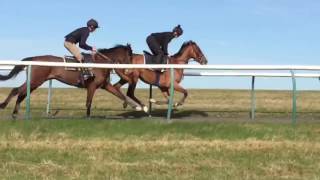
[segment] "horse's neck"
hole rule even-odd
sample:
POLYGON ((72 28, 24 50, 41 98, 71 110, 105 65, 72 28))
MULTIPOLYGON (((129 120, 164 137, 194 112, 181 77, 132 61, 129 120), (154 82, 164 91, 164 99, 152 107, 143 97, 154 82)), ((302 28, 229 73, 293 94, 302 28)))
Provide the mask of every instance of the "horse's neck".
POLYGON ((100 53, 103 55, 100 55, 96 53, 94 56, 95 62, 96 63, 111 63, 112 59, 115 59, 113 55, 112 53, 100 53))
POLYGON ((173 57, 175 56, 170 57, 172 58, 172 64, 188 64, 189 60, 191 59, 190 54, 189 48, 185 48, 183 52, 180 52, 182 53, 178 55, 180 56, 173 57))
POLYGON ((190 57, 184 53, 183 54, 177 57, 170 57, 170 64, 188 64, 188 63, 191 58, 192 57, 190 57))

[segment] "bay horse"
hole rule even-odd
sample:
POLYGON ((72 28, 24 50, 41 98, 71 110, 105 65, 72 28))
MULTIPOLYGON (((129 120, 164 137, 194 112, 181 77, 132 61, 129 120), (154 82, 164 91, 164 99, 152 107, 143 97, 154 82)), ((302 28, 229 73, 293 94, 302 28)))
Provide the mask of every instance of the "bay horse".
MULTIPOLYGON (((129 82, 128 90, 127 91, 127 95, 141 105, 146 112, 147 107, 139 100, 135 97, 134 92, 139 78, 145 83, 157 86, 161 91, 166 100, 167 101, 157 101, 153 99, 149 99, 152 103, 161 104, 168 104, 170 95, 169 91, 170 85, 170 71, 161 72, 148 69, 134 69, 130 74, 126 75, 122 72, 125 70, 115 69, 116 73, 122 78, 113 85, 120 90, 121 86, 129 82)), ((188 64, 190 59, 193 59, 200 64, 203 65, 209 63, 199 47, 196 43, 192 41, 188 41, 183 44, 178 52, 174 55, 169 58, 169 64, 188 64)), ((174 105, 179 106, 184 104, 186 97, 187 99, 188 94, 187 90, 180 85, 184 75, 184 69, 174 69, 174 90, 183 93, 183 97, 174 105)), ((140 54, 133 54, 132 60, 132 64, 144 64, 144 55, 140 54)))
MULTIPOLYGON (((69 85, 81 88, 86 88, 87 90, 86 108, 87 108, 86 114, 89 118, 91 111, 91 106, 93 97, 95 92, 97 88, 103 88, 130 105, 134 108, 136 103, 130 102, 130 100, 120 92, 116 88, 111 85, 109 81, 111 69, 99 68, 95 68, 91 70, 94 75, 94 78, 87 79, 82 87, 79 83, 79 78, 81 75, 81 71, 74 71, 66 70, 65 67, 32 66, 30 83, 31 85, 31 92, 38 88, 40 86, 46 81, 49 80, 54 79, 69 85)), ((130 45, 119 45, 109 49, 99 49, 97 53, 93 55, 94 63, 114 63, 131 64, 132 50, 130 45)), ((19 87, 13 88, 7 98, 0 104, 0 108, 3 109, 7 106, 10 101, 14 96, 18 95, 14 109, 12 115, 15 119, 20 107, 20 103, 25 99, 27 92, 27 83, 25 82, 19 87)), ((58 62, 64 62, 64 59, 61 57, 49 55, 43 56, 36 56, 23 59, 22 61, 35 61, 58 62)), ((8 80, 14 77, 24 69, 24 66, 18 65, 13 68, 13 70, 7 75, 0 75, 0 81, 8 80)))

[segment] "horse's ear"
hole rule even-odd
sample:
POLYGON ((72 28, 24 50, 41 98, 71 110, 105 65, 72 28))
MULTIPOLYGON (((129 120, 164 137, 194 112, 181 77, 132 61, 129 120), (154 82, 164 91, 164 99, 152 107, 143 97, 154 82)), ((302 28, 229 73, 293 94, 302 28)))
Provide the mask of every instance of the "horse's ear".
POLYGON ((132 49, 131 44, 127 43, 127 47, 130 53, 130 57, 131 56, 133 52, 132 53, 132 49))

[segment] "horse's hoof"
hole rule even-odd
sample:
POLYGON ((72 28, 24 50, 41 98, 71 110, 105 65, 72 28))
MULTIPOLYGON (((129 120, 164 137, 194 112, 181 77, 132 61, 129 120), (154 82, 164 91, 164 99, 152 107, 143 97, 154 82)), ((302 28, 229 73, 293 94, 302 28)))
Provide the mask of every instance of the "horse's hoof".
POLYGON ((152 103, 156 103, 157 101, 154 99, 150 99, 148 100, 152 103))
POLYGON ((172 106, 176 108, 183 105, 182 103, 178 102, 177 102, 172 106))
POLYGON ((146 113, 148 113, 149 109, 147 106, 143 106, 143 111, 146 113))
POLYGON ((12 118, 15 119, 17 118, 17 114, 13 113, 15 114, 12 114, 12 118))
POLYGON ((1 104, 0 105, 0 109, 4 109, 6 106, 7 105, 3 103, 1 104))
POLYGON ((123 108, 126 109, 128 105, 126 102, 124 103, 123 104, 123 108))
POLYGON ((136 106, 135 109, 137 111, 142 111, 142 107, 140 106, 136 106))
POLYGON ((127 75, 131 73, 133 71, 129 69, 125 69, 124 72, 125 75, 127 75))

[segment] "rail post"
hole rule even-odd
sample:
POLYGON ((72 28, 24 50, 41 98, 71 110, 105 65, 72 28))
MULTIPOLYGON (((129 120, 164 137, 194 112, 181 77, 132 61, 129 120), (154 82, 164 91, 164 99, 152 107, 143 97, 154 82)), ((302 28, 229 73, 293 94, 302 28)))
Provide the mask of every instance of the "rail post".
POLYGON ((149 89, 149 109, 148 114, 149 112, 149 117, 153 116, 151 115, 152 109, 152 104, 151 100, 153 96, 152 93, 153 93, 152 90, 153 92, 152 85, 153 84, 150 84, 149 89))
POLYGON ((52 87, 52 80, 49 80, 48 95, 47 109, 46 110, 47 116, 49 116, 50 112, 51 101, 52 87))
POLYGON ((31 76, 32 66, 30 65, 28 65, 27 72, 27 89, 26 104, 26 119, 29 120, 30 118, 30 101, 31 85, 31 76))
POLYGON ((251 89, 251 115, 250 113, 251 117, 251 120, 255 120, 255 110, 256 106, 255 93, 255 76, 252 76, 251 89))
POLYGON ((292 89, 293 87, 292 94, 292 124, 295 125, 296 123, 296 79, 295 74, 293 70, 289 71, 291 72, 292 78, 292 89))
POLYGON ((175 79, 174 74, 174 68, 170 68, 170 94, 168 106, 167 119, 168 123, 169 122, 171 121, 171 117, 173 105, 174 95, 174 77, 175 79))

